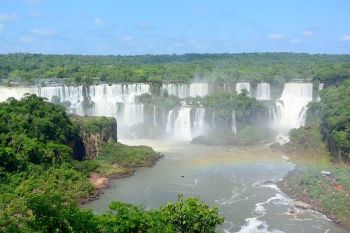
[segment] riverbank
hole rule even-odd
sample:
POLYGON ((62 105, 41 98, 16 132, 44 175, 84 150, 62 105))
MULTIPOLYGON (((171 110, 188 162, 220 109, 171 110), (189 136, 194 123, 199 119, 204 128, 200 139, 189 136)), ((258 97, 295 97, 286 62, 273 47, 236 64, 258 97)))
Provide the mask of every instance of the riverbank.
POLYGON ((294 199, 301 201, 310 205, 312 209, 325 215, 335 223, 345 229, 350 231, 350 166, 343 164, 337 164, 332 162, 330 156, 325 148, 319 148, 317 154, 311 151, 305 152, 281 149, 289 156, 291 162, 295 163, 296 165, 295 169, 289 172, 285 178, 278 185, 280 189, 294 199), (325 175, 321 173, 323 171, 330 172, 330 175, 325 175))
POLYGON ((138 167, 151 167, 155 165, 157 161, 164 156, 156 152, 151 147, 143 146, 130 146, 115 142, 109 142, 108 144, 104 145, 100 156, 95 159, 82 161, 78 166, 84 172, 89 174, 89 180, 94 189, 90 196, 78 200, 81 205, 97 199, 103 194, 103 190, 109 187, 111 179, 117 179, 131 176, 134 174, 138 167))

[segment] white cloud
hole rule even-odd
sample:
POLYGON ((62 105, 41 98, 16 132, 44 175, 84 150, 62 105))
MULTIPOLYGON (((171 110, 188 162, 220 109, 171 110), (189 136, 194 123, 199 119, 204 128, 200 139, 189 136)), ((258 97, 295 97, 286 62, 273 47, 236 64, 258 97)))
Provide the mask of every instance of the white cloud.
POLYGON ((305 30, 301 33, 305 36, 311 36, 315 34, 315 32, 314 31, 306 30, 305 30))
POLYGON ((155 27, 154 25, 150 23, 144 22, 145 23, 140 23, 135 25, 135 28, 141 30, 151 30, 155 28, 155 27))
POLYGON ((120 40, 121 42, 130 44, 130 42, 131 44, 134 40, 133 36, 129 35, 126 35, 120 38, 120 40))
POLYGON ((299 43, 301 41, 298 39, 290 39, 289 42, 292 43, 299 43))
POLYGON ((4 22, 13 21, 17 20, 18 18, 17 14, 14 13, 10 14, 0 13, 0 22, 4 22))
POLYGON ((174 43, 173 46, 176 47, 181 47, 185 45, 182 43, 174 43))
POLYGON ((281 34, 272 34, 268 35, 267 39, 272 40, 280 40, 284 38, 285 37, 281 34))
POLYGON ((34 39, 30 36, 23 36, 19 38, 20 41, 24 43, 31 43, 33 40, 34 39))
POLYGON ((41 14, 40 13, 36 11, 31 11, 33 12, 29 12, 28 16, 32 18, 40 18, 41 14))
POLYGON ((350 35, 343 35, 343 36, 339 38, 339 41, 350 41, 350 35))
POLYGON ((94 21, 95 24, 98 25, 102 25, 103 24, 103 20, 99 18, 95 18, 94 21))
POLYGON ((53 37, 57 35, 59 33, 56 30, 52 29, 45 29, 39 28, 35 28, 31 30, 30 29, 30 33, 36 35, 46 37, 53 37))

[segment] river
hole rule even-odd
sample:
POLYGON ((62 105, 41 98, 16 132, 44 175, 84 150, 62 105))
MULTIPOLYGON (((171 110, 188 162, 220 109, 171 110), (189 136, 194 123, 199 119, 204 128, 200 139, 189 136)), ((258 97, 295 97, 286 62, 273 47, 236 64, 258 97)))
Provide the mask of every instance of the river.
POLYGON ((114 200, 129 202, 135 204, 141 204, 148 208, 156 208, 169 201, 176 201, 178 193, 182 193, 186 197, 198 197, 212 206, 218 206, 221 215, 225 217, 225 223, 219 228, 220 232, 256 233, 280 232, 297 233, 303 232, 310 233, 322 232, 339 233, 347 232, 336 225, 321 214, 310 210, 303 214, 293 217, 284 215, 293 201, 286 195, 273 183, 284 177, 295 166, 288 162, 288 158, 279 152, 273 151, 265 145, 250 147, 232 147, 195 145, 188 143, 179 143, 162 140, 124 140, 120 142, 131 145, 149 145, 166 156, 151 168, 139 168, 134 176, 111 181, 111 186, 100 198, 83 206, 83 208, 89 208, 98 214, 108 210, 108 204, 114 200))

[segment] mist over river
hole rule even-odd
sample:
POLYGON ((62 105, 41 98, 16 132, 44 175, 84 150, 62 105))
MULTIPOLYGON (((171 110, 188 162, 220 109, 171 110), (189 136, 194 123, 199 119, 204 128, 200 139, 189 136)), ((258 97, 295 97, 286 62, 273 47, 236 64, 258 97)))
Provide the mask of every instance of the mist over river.
POLYGON ((90 208, 98 214, 108 210, 108 206, 111 201, 118 200, 143 205, 147 208, 156 208, 169 201, 176 201, 178 193, 182 193, 186 197, 199 197, 204 201, 219 207, 220 214, 225 217, 225 223, 220 227, 219 232, 247 232, 251 233, 284 232, 296 233, 303 232, 311 233, 321 232, 342 233, 346 231, 338 227, 324 216, 311 210, 303 214, 292 217, 285 215, 293 200, 279 190, 274 183, 285 176, 294 167, 281 152, 273 151, 266 145, 247 147, 215 146, 195 145, 190 143, 159 140, 124 140, 120 142, 132 145, 148 145, 165 155, 153 168, 139 168, 135 175, 127 178, 112 180, 110 188, 105 190, 104 194, 98 199, 83 206, 83 208, 90 208))

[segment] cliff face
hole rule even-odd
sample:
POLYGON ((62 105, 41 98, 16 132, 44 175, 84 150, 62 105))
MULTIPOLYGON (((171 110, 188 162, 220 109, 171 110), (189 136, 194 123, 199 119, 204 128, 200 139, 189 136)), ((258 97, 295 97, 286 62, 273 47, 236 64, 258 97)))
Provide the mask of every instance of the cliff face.
POLYGON ((79 131, 80 136, 84 145, 85 153, 85 159, 92 159, 97 157, 100 155, 103 145, 110 141, 117 141, 117 123, 115 118, 109 117, 90 117, 72 116, 72 121, 79 131))

